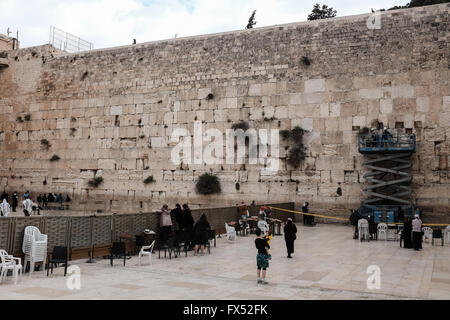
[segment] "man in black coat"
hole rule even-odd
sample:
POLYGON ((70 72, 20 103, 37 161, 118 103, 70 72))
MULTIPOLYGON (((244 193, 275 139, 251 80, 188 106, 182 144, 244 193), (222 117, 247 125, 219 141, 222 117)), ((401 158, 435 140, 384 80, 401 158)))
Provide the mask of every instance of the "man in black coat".
POLYGON ((292 258, 291 254, 294 253, 294 242, 296 238, 297 229, 291 218, 288 218, 288 220, 284 228, 284 233, 287 251, 288 255, 287 258, 292 258))
POLYGON ((16 212, 16 209, 18 205, 18 197, 16 192, 14 192, 12 198, 12 206, 13 212, 16 212))
POLYGON ((349 218, 350 221, 352 226, 354 227, 354 234, 353 239, 357 239, 358 237, 358 229, 357 227, 359 218, 358 211, 356 210, 352 210, 352 213, 349 218))
POLYGON ((0 202, 2 202, 4 198, 5 199, 6 199, 7 202, 9 202, 9 197, 8 193, 5 192, 7 191, 3 191, 3 192, 0 198, 0 202))

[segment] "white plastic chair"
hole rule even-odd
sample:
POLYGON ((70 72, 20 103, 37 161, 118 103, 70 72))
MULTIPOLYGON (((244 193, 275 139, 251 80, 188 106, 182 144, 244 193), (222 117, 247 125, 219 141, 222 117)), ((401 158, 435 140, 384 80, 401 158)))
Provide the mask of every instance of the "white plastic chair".
POLYGON ((45 266, 47 255, 47 235, 41 233, 37 227, 31 226, 27 226, 25 229, 22 250, 25 255, 24 266, 26 266, 28 261, 30 262, 30 276, 32 272, 33 273, 36 262, 43 262, 43 271, 45 275, 45 266))
POLYGON ((265 234, 269 231, 269 227, 266 221, 264 220, 259 220, 257 224, 257 227, 261 230, 262 234, 263 235, 267 235, 265 234))
POLYGON ((425 240, 428 240, 432 239, 433 233, 433 229, 429 227, 422 227, 422 232, 424 233, 423 237, 424 235, 425 240))
POLYGON ((19 258, 14 257, 8 254, 5 250, 1 249, 0 250, 0 265, 1 269, 0 276, 0 282, 3 282, 4 278, 5 278, 9 270, 11 270, 13 278, 14 284, 16 284, 19 276, 22 277, 22 269, 21 259, 19 258))
POLYGON ((226 236, 227 240, 231 240, 231 238, 234 238, 235 241, 237 237, 235 228, 234 228, 230 226, 226 223, 225 222, 226 236))
POLYGON ((387 240, 387 232, 388 228, 387 224, 383 223, 379 223, 377 227, 377 238, 379 239, 382 233, 384 236, 384 240, 387 240))
POLYGON ((367 220, 365 219, 360 219, 358 222, 358 238, 360 242, 363 236, 365 240, 369 240, 369 225, 367 220))
POLYGON ((449 243, 450 245, 450 226, 447 226, 444 231, 444 236, 448 244, 449 243))
POLYGON ((139 254, 139 265, 141 265, 141 260, 144 255, 148 256, 150 266, 152 263, 152 254, 155 242, 155 239, 151 244, 151 245, 146 246, 142 246, 140 251, 139 254))

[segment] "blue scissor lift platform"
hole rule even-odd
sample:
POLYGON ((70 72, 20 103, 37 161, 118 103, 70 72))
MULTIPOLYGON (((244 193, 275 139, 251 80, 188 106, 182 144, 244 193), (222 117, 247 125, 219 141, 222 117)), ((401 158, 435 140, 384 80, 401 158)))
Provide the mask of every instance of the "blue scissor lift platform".
POLYGON ((397 222, 403 220, 402 216, 412 216, 414 212, 414 206, 411 200, 411 195, 412 191, 411 186, 412 176, 410 169, 412 165, 411 156, 416 151, 416 140, 414 134, 406 134, 392 133, 385 131, 382 133, 370 133, 358 136, 359 152, 367 158, 362 165, 370 171, 362 176, 370 184, 363 189, 367 197, 361 205, 358 211, 360 216, 369 219, 373 217, 375 222, 397 222))

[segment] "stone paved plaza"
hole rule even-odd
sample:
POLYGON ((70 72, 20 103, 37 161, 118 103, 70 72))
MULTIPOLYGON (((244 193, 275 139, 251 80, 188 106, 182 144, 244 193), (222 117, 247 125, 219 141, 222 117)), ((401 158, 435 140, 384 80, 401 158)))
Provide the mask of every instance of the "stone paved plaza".
POLYGON ((296 241, 294 259, 286 259, 284 236, 275 236, 271 243, 273 256, 268 274, 269 285, 256 284, 254 234, 246 237, 238 236, 237 242, 229 242, 222 238, 217 239, 217 248, 212 247, 211 255, 195 256, 190 251, 187 259, 184 255, 176 259, 158 259, 157 253, 153 255, 153 264, 138 266, 137 255, 127 262, 124 268, 119 258, 111 268, 108 260, 96 259, 96 263, 89 264, 84 260, 70 262, 81 268, 81 290, 67 290, 62 268, 55 269, 53 276, 47 278, 39 271, 30 276, 25 274, 22 281, 13 286, 10 276, 0 287, 0 299, 208 299, 254 299, 258 300, 273 299, 450 299, 450 252, 448 244, 443 247, 426 242, 422 251, 400 248, 398 242, 390 241, 359 242, 352 239, 352 227, 332 224, 322 224, 312 228, 298 225, 299 235, 296 241), (366 284, 367 277, 366 270, 369 265, 378 265, 381 269, 381 290, 368 290, 366 284))

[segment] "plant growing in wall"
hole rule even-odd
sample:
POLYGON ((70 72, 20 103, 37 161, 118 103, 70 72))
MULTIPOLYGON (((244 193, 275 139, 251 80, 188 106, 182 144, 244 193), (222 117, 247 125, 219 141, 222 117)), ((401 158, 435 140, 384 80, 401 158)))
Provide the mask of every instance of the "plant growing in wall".
POLYGON ((71 128, 70 131, 71 131, 70 134, 72 137, 76 134, 74 133, 78 130, 75 128, 71 128))
POLYGON ((217 176, 207 173, 203 173, 199 178, 199 179, 196 184, 196 192, 203 195, 207 195, 221 193, 221 187, 220 182, 217 176))
POLYGON ((248 122, 244 121, 239 121, 241 122, 233 123, 231 127, 233 130, 242 129, 244 131, 248 130, 249 129, 249 125, 248 122))
POLYGON ((41 139, 41 146, 45 149, 47 150, 50 149, 51 145, 50 142, 46 139, 41 139))
POLYGON ((52 162, 60 160, 60 157, 58 155, 53 155, 50 159, 51 163, 52 162))
POLYGON ((311 60, 306 56, 302 56, 301 61, 303 65, 308 66, 311 64, 311 60))
POLYGON ((87 76, 88 76, 89 72, 87 71, 86 71, 82 74, 81 79, 81 81, 84 81, 87 76))
POLYGON ((154 178, 152 177, 154 176, 151 176, 147 177, 147 178, 143 180, 143 183, 147 185, 148 184, 155 182, 154 178))
POLYGON ((18 116, 16 120, 18 120, 16 121, 20 123, 24 122, 21 116, 18 116))
POLYGON ((211 93, 209 93, 206 98, 206 100, 210 100, 214 99, 214 95, 211 93))
POLYGON ((31 119, 31 115, 30 114, 26 114, 24 117, 25 122, 26 121, 30 121, 31 119))
POLYGON ((92 179, 91 178, 88 182, 88 185, 95 188, 99 186, 103 183, 103 178, 101 177, 96 177, 92 179))
POLYGON ((288 153, 286 159, 287 163, 295 169, 299 167, 306 157, 306 147, 303 143, 303 138, 305 131, 297 126, 290 130, 286 129, 287 130, 281 130, 280 133, 282 139, 288 143, 288 153))

